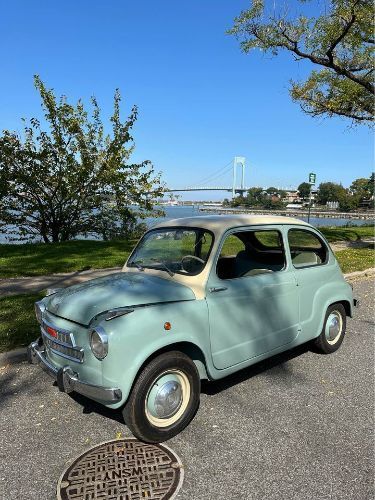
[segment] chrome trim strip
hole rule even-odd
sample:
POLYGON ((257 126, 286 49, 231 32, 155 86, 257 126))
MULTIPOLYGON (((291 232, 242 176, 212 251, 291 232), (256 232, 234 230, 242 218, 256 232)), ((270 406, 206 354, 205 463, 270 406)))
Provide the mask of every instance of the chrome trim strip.
POLYGON ((127 307, 121 307, 117 308, 108 310, 105 316, 105 321, 109 321, 115 318, 120 316, 129 314, 135 311, 134 310, 134 309, 127 307))
POLYGON ((80 380, 78 374, 76 373, 68 366, 58 369, 46 358, 45 346, 40 344, 40 340, 37 341, 32 342, 27 349, 28 359, 31 364, 37 364, 58 382, 59 389, 64 392, 70 393, 69 392, 74 391, 93 399, 106 403, 118 403, 122 398, 122 391, 118 388, 100 386, 88 383, 80 380))
POLYGON ((78 363, 83 363, 84 349, 82 348, 73 347, 73 346, 62 342, 57 340, 56 338, 51 336, 41 327, 42 338, 46 337, 47 342, 46 347, 52 351, 55 354, 78 363), (68 349, 78 354, 75 356, 71 356, 49 345, 51 343, 61 346, 62 349, 68 349))
POLYGON ((43 318, 41 328, 43 328, 43 323, 50 327, 51 328, 55 329, 58 332, 69 337, 72 343, 69 347, 74 346, 72 347, 76 347, 74 336, 72 332, 58 327, 50 322, 43 318))
POLYGON ((84 353, 82 348, 80 352, 81 356, 82 357, 78 358, 72 357, 49 346, 48 345, 48 349, 55 354, 60 356, 71 361, 78 363, 83 363, 83 355, 84 353))
MULTIPOLYGON (((46 336, 48 339, 64 347, 71 348, 71 349, 75 347, 71 344, 69 344, 60 340, 55 337, 51 336, 41 325, 41 331, 42 335, 46 336)), ((49 325, 46 326, 49 326, 54 329, 57 331, 58 331, 56 328, 49 325)))

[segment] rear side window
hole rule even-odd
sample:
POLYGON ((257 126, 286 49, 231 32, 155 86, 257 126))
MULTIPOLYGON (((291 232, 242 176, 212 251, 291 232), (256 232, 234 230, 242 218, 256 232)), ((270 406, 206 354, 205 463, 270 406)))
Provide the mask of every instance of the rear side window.
POLYGON ((239 252, 245 250, 245 245, 243 241, 235 234, 230 234, 225 240, 221 250, 220 257, 232 257, 236 256, 239 252))
POLYGON ((295 268, 307 267, 320 265, 326 263, 328 259, 328 249, 322 240, 318 236, 307 230, 291 229, 288 233, 288 238, 292 261, 295 268))
POLYGON ((257 231, 243 231, 230 234, 225 240, 223 244, 217 264, 217 274, 220 279, 245 278, 261 274, 274 273, 282 270, 285 266, 285 256, 281 233, 276 230, 261 230, 257 231))
POLYGON ((281 234, 275 230, 270 231, 253 231, 254 241, 254 245, 263 250, 270 249, 281 249, 282 243, 281 234))

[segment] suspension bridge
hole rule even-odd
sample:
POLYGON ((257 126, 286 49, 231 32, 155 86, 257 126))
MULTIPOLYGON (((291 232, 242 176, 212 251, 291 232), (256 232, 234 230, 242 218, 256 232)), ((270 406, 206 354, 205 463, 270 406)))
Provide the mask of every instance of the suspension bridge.
POLYGON ((245 186, 245 181, 246 157, 235 157, 234 160, 212 174, 201 180, 198 184, 199 185, 180 188, 168 188, 164 191, 173 193, 180 192, 207 191, 223 191, 232 192, 232 199, 238 194, 243 195, 249 188, 245 186), (204 184, 206 183, 215 181, 219 178, 224 176, 230 172, 232 170, 232 184, 229 186, 208 186, 204 184), (237 173, 239 168, 240 170, 240 175, 237 181, 237 173))

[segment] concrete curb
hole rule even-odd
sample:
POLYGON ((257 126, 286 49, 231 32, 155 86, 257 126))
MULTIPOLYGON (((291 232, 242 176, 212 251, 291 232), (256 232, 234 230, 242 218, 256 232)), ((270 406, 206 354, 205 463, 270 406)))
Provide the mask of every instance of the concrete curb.
POLYGON ((357 271, 350 273, 344 274, 344 278, 347 280, 355 279, 356 278, 366 276, 373 276, 375 273, 375 267, 374 267, 361 271, 357 271))
MULTIPOLYGON (((9 364, 15 364, 26 360, 27 358, 26 351, 26 347, 2 353, 0 353, 0 368, 9 364)), ((375 275, 375 268, 370 268, 363 271, 358 271, 350 273, 344 274, 344 279, 349 280, 354 279, 365 276, 369 276, 375 275)))
POLYGON ((6 365, 19 363, 27 360, 26 346, 22 348, 19 348, 14 350, 1 353, 0 354, 0 367, 6 366, 6 365))

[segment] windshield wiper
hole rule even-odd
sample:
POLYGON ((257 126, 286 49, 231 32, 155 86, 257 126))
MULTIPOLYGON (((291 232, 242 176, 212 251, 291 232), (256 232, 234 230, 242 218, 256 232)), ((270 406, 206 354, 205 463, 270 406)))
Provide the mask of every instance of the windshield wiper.
POLYGON ((143 262, 140 260, 136 261, 132 261, 128 264, 131 266, 135 266, 138 270, 143 271, 144 271, 144 267, 139 263, 143 262))
POLYGON ((149 259, 157 264, 159 264, 163 266, 163 267, 170 276, 173 277, 175 273, 171 271, 165 263, 165 262, 155 258, 153 258, 149 259))

